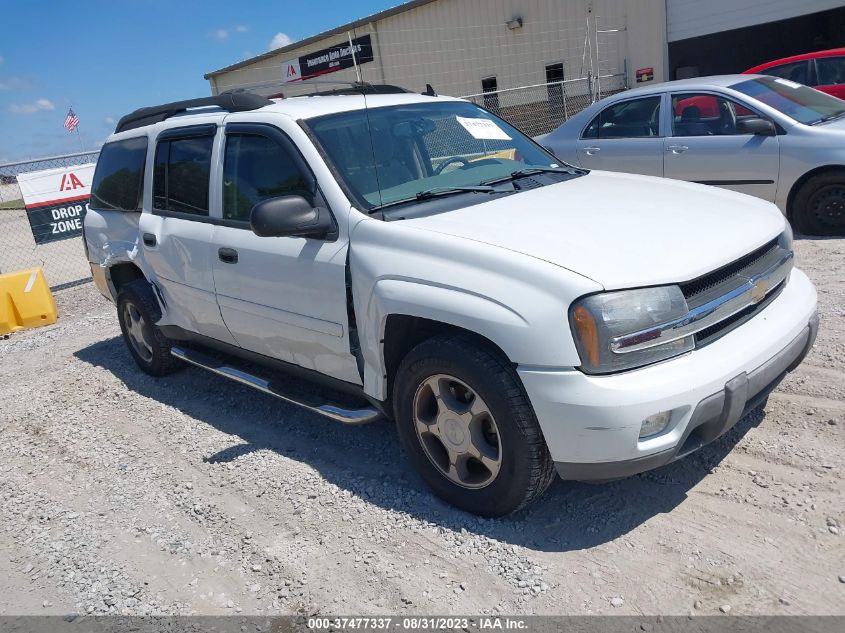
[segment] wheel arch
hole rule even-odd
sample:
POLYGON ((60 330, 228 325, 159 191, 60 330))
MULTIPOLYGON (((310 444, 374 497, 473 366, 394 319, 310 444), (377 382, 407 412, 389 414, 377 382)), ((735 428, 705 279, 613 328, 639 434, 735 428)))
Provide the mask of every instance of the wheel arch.
POLYGON ((794 182, 787 196, 786 210, 787 219, 792 223, 794 211, 793 207, 795 198, 797 194, 807 181, 816 176, 827 173, 833 173, 840 172, 845 174, 845 164, 831 164, 817 167, 805 173, 794 182))
POLYGON ((126 283, 140 279, 146 279, 142 270, 135 263, 131 262, 121 262, 115 263, 108 267, 107 272, 107 278, 109 283, 109 287, 115 301, 120 290, 126 283))
POLYGON ((513 363, 501 347, 488 337, 449 322, 423 317, 395 313, 387 315, 383 336, 382 351, 386 383, 386 402, 391 402, 396 373, 402 361, 410 351, 423 342, 440 335, 449 333, 462 335, 505 359, 509 363, 513 363))

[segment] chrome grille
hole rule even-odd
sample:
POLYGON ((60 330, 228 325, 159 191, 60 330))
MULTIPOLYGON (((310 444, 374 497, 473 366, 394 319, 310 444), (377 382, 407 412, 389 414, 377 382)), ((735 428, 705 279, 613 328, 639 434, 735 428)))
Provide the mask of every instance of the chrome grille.
POLYGON ((785 242, 777 238, 736 261, 699 278, 680 285, 688 304, 688 313, 670 322, 664 323, 633 333, 612 338, 610 345, 613 352, 623 354, 693 336, 698 347, 708 344, 749 319, 763 309, 781 292, 787 281, 793 265, 793 252, 784 246, 785 242))
POLYGON ((766 270, 780 259, 782 251, 778 246, 778 239, 776 238, 761 247, 725 266, 691 281, 681 284, 680 287, 690 307, 701 305, 714 298, 722 295, 743 283, 747 278, 766 270))

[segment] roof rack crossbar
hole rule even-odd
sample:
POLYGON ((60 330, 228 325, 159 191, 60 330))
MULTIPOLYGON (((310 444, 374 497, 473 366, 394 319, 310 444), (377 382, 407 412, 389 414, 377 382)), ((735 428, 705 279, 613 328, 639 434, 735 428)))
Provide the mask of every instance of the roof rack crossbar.
POLYGON ((154 106, 141 108, 121 118, 116 126, 115 133, 121 132, 163 121, 179 113, 191 108, 216 106, 228 112, 238 112, 254 110, 273 103, 270 99, 254 93, 243 91, 231 91, 212 96, 192 99, 154 106))

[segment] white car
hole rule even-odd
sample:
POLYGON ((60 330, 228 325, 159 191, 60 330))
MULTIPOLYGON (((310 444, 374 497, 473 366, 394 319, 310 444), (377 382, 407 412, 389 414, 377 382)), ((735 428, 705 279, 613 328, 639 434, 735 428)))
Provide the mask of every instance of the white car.
POLYGON ((395 420, 408 459, 438 495, 460 508, 490 517, 522 509, 544 491, 557 471, 564 479, 605 480, 642 472, 685 456, 725 433, 805 357, 817 334, 816 292, 805 274, 793 266, 792 235, 774 204, 714 188, 654 178, 568 168, 508 124, 467 101, 362 85, 339 94, 272 100, 241 92, 139 110, 123 118, 101 151, 83 229, 96 287, 115 303, 127 348, 141 369, 158 377, 188 362, 342 422, 356 424, 384 416, 395 420))
POLYGON ((724 187, 774 202, 802 233, 817 235, 845 235, 845 101, 782 78, 751 75, 725 75, 666 82, 619 93, 595 103, 552 132, 536 139, 562 160, 581 167, 659 176, 724 187))

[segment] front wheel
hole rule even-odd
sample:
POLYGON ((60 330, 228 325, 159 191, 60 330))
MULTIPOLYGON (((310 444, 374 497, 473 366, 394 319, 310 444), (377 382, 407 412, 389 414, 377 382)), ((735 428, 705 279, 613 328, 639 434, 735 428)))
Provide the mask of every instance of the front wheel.
POLYGON ((793 220, 797 229, 802 233, 810 235, 833 236, 845 236, 845 172, 828 172, 811 177, 800 189, 795 197, 793 205, 793 220))
POLYGON ((494 517, 509 514, 529 505, 544 492, 554 477, 553 463, 532 407, 512 366, 498 353, 463 335, 441 335, 423 342, 408 354, 397 371, 394 389, 394 408, 401 440, 410 460, 422 477, 438 496, 456 507, 480 515, 494 517))

